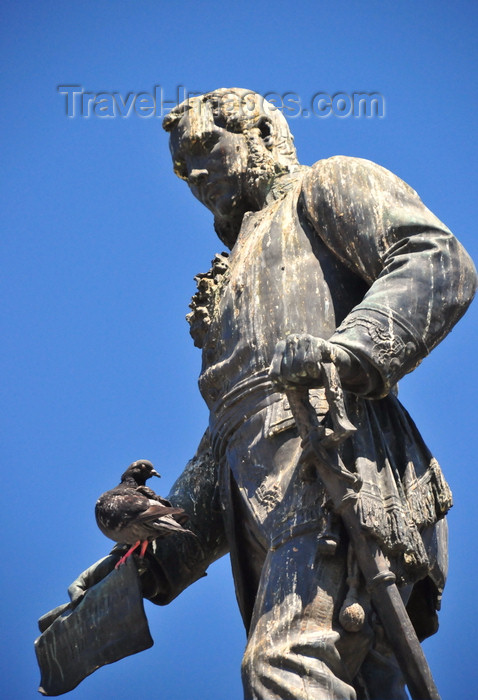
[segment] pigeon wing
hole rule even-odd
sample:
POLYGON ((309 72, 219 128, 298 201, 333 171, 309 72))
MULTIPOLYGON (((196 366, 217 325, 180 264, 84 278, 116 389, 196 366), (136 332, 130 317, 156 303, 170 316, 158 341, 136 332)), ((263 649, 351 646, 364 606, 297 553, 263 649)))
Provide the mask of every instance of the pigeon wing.
POLYGON ((149 500, 143 495, 136 493, 134 489, 114 489, 103 494, 96 503, 95 512, 97 523, 100 529, 109 537, 116 539, 111 533, 122 529, 137 518, 149 508, 149 500))
POLYGON ((144 532, 149 531, 149 535, 144 538, 155 538, 176 532, 191 532, 181 525, 188 517, 182 508, 168 507, 157 504, 153 504, 145 511, 139 515, 135 521, 135 525, 144 532))
POLYGON ((156 501, 162 505, 172 507, 172 505, 170 501, 162 497, 156 493, 148 486, 144 485, 145 486, 137 486, 136 491, 144 495, 151 500, 156 501))

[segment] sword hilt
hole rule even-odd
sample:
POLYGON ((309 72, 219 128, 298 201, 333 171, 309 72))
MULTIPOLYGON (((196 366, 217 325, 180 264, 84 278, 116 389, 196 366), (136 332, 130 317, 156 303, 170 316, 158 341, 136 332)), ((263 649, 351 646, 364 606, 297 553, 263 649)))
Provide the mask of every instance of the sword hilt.
POLYGON ((356 429, 349 419, 346 412, 343 392, 338 371, 333 362, 325 362, 321 364, 321 378, 324 386, 326 398, 329 406, 329 414, 333 429, 331 433, 324 436, 322 442, 325 447, 338 446, 354 433, 356 429))
POLYGON ((348 418, 345 407, 342 387, 336 366, 331 362, 323 362, 321 366, 321 375, 329 408, 328 413, 332 426, 332 430, 325 430, 318 420, 316 412, 310 402, 308 388, 299 386, 285 390, 288 401, 300 435, 302 439, 304 450, 301 461, 306 464, 318 458, 356 491, 361 487, 362 482, 359 476, 346 468, 343 462, 335 449, 333 454, 326 452, 329 448, 336 448, 357 430, 348 418))

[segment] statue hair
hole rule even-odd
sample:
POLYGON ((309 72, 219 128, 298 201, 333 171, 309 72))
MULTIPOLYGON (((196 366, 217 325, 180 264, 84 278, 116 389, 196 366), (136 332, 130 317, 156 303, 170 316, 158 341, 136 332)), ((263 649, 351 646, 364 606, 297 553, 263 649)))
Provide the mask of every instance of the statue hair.
POLYGON ((251 150, 251 155, 257 159, 263 156, 257 142, 259 138, 273 156, 276 173, 291 172, 298 164, 293 138, 286 120, 281 111, 259 94, 250 90, 235 88, 221 88, 211 92, 189 98, 171 110, 163 121, 163 128, 168 132, 172 131, 185 113, 191 110, 200 114, 206 112, 211 113, 215 123, 232 132, 244 134, 251 150))
MULTIPOLYGON (((222 88, 212 92, 189 98, 174 108, 163 120, 163 128, 169 133, 176 127, 183 116, 188 113, 189 118, 190 138, 199 140, 204 139, 211 127, 211 120, 218 126, 235 133, 243 134, 248 151, 246 176, 248 187, 252 200, 252 208, 260 209, 265 195, 276 178, 300 168, 297 158, 292 136, 286 120, 280 110, 257 93, 249 90, 236 88, 222 88)), ((220 221, 215 218, 215 230, 220 239, 231 249, 237 236, 238 226, 242 217, 242 213, 238 222, 234 216, 220 221)), ((176 174, 180 175, 176 168, 176 174)))

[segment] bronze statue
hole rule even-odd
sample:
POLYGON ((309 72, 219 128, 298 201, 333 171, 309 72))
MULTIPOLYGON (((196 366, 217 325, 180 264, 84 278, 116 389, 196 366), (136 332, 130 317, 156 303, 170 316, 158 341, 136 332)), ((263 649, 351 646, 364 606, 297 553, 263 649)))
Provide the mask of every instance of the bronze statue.
MULTIPOLYGON (((419 640, 434 633, 447 565, 445 516, 451 505, 451 493, 440 469, 396 395, 396 384, 441 341, 466 310, 475 292, 476 274, 470 258, 448 229, 425 207, 414 190, 385 169, 367 160, 340 156, 300 166, 284 116, 254 92, 223 88, 180 104, 164 120, 176 174, 187 182, 193 194, 213 213, 216 233, 230 252, 216 255, 210 271, 199 275, 188 319, 195 345, 203 350, 199 388, 210 410, 210 424, 197 451, 167 498, 189 515, 188 525, 198 539, 172 536, 152 542, 140 567, 143 595, 159 605, 168 603, 203 574, 211 562, 230 551, 239 605, 249 638, 242 665, 245 700, 405 700, 403 662, 394 632, 373 595, 376 582, 397 585, 419 640), (357 543, 359 538, 382 563, 376 574, 366 575, 357 543), (338 500, 329 492, 327 469, 343 490, 338 500), (349 527, 347 503, 353 502, 354 525, 349 527)), ((114 567, 122 551, 116 551, 80 576, 69 589, 73 602, 114 567)), ((427 697, 439 697, 430 681, 427 697)))

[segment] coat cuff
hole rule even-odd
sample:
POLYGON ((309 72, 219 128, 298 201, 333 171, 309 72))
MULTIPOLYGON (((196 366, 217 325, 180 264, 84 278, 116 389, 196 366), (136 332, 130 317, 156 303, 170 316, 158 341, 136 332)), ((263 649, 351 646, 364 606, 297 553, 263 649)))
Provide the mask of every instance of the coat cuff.
POLYGON ((387 395, 401 377, 415 368, 428 353, 428 349, 413 327, 398 312, 387 307, 369 303, 354 308, 328 341, 343 347, 362 361, 370 363, 376 370, 374 381, 360 394, 373 398, 380 398, 387 395))
POLYGON ((190 585, 199 579, 205 576, 208 563, 205 558, 203 549, 198 540, 188 535, 171 535, 167 538, 155 540, 147 551, 145 558, 146 569, 141 576, 144 597, 158 605, 164 605, 168 604, 190 585))

